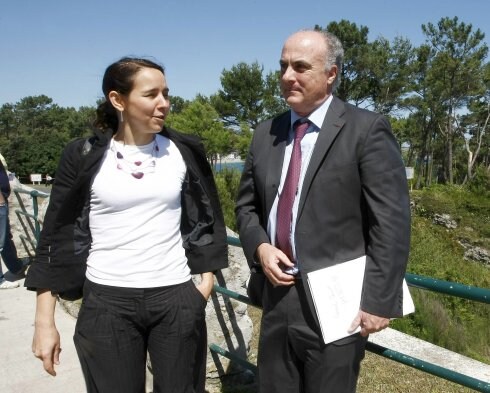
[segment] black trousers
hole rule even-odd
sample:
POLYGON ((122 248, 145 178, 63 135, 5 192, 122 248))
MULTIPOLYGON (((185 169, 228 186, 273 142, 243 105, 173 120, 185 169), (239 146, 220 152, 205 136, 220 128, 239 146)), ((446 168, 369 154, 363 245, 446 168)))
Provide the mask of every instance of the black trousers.
POLYGON ((192 281, 167 287, 140 289, 113 287, 96 284, 87 280, 84 287, 84 296, 75 331, 74 340, 86 383, 88 393, 145 393, 146 356, 149 352, 154 380, 154 393, 165 392, 185 393, 204 392, 207 344, 206 339, 205 311, 206 301, 192 281))
POLYGON ((325 346, 317 323, 310 311, 305 294, 303 280, 298 279, 295 285, 288 287, 273 287, 267 279, 263 298, 264 306, 261 327, 258 358, 259 380, 259 392, 267 393, 355 393, 360 367, 360 362, 364 358, 366 339, 357 334, 325 346))

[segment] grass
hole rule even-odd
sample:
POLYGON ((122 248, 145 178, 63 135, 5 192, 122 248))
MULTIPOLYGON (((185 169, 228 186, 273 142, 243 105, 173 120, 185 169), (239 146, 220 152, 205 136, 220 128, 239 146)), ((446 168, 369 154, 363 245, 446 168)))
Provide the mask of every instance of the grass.
MULTIPOLYGON (((464 255, 465 250, 460 241, 479 247, 490 248, 490 198, 485 194, 469 192, 462 187, 452 186, 437 186, 412 193, 412 199, 416 202, 412 221, 412 238, 408 272, 482 288, 490 288, 490 274, 489 267, 480 262, 465 260, 464 255), (449 214, 458 224, 454 230, 432 224, 432 217, 436 214, 449 214)), ((413 290, 417 312, 409 317, 395 321, 394 327, 404 332, 483 362, 490 364, 490 331, 487 326, 490 315, 490 307, 485 304, 423 291, 413 290)))

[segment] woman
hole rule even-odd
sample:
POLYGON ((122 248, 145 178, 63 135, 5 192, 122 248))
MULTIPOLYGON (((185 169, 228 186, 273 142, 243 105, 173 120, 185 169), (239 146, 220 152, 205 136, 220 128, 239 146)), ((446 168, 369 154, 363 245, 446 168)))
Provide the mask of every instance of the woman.
POLYGON ((213 271, 227 267, 226 231, 211 170, 200 142, 195 137, 181 134, 163 126, 170 107, 166 78, 162 66, 146 59, 124 58, 107 67, 103 81, 104 102, 99 107, 93 138, 71 142, 65 149, 59 164, 34 262, 26 279, 26 287, 37 290, 37 300, 33 352, 42 361, 46 371, 55 376, 54 365, 59 363, 60 339, 54 323, 56 295, 67 298, 78 297, 83 284, 83 299, 74 337, 88 392, 144 392, 147 350, 150 356, 154 378, 154 392, 204 392, 206 347, 205 306, 213 286, 213 271), (201 273, 200 285, 194 285, 190 275, 201 273))

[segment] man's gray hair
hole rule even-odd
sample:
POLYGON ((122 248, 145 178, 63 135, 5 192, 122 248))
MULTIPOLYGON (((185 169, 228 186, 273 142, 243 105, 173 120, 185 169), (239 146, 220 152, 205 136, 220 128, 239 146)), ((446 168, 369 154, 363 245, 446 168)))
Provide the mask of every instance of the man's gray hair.
POLYGON ((327 50, 327 54, 325 62, 325 66, 327 71, 329 71, 333 65, 337 65, 337 75, 332 87, 334 92, 337 89, 341 82, 341 76, 344 54, 344 50, 342 44, 338 38, 333 34, 329 32, 322 30, 311 30, 317 32, 323 35, 326 44, 327 50))

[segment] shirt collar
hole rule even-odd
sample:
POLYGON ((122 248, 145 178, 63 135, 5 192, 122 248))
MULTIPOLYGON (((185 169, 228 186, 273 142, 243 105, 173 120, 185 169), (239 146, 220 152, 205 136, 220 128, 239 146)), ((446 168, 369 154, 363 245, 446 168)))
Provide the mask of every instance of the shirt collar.
MULTIPOLYGON (((327 113, 328 109, 333 98, 331 93, 328 98, 316 109, 308 116, 306 117, 310 122, 314 124, 317 129, 321 129, 327 113)), ((298 115, 295 111, 291 109, 291 125, 295 124, 295 121, 302 118, 302 117, 298 115)))

